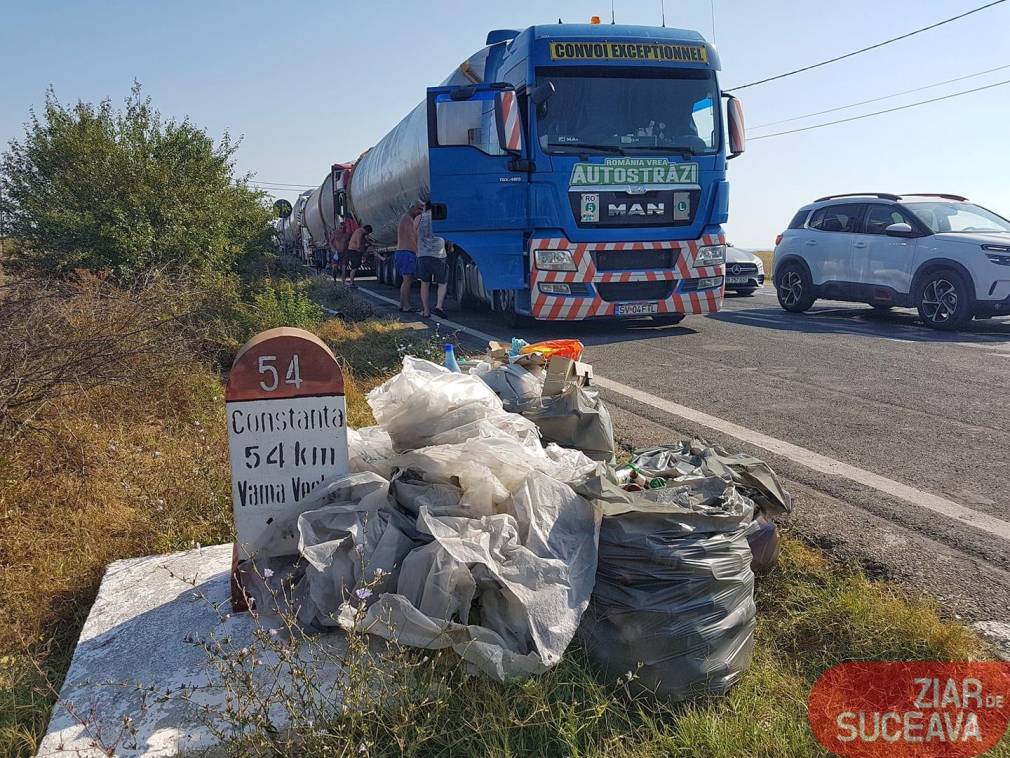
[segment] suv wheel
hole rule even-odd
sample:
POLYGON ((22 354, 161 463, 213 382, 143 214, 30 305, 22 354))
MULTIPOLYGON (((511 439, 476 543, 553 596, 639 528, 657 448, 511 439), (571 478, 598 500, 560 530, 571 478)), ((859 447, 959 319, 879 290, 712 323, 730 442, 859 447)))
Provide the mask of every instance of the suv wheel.
POLYGON ((958 271, 951 269, 941 269, 928 274, 919 281, 917 292, 917 305, 919 314, 927 326, 939 330, 954 330, 962 328, 972 319, 972 296, 969 285, 958 271))
POLYGON ((784 309, 791 312, 804 312, 812 306, 816 299, 813 293, 813 287, 806 269, 798 263, 786 264, 778 274, 776 285, 777 296, 780 306, 784 309))

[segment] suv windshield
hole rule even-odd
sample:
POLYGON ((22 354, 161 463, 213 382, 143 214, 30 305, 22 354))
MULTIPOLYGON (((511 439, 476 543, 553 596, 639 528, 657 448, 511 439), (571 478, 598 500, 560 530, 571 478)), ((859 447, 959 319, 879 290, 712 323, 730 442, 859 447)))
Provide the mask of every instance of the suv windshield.
POLYGON ((969 203, 955 202, 932 201, 924 202, 904 203, 905 207, 924 223, 933 233, 952 232, 960 233, 983 232, 1010 233, 1010 222, 1003 218, 979 206, 969 203))
POLYGON ((545 152, 577 151, 582 152, 621 153, 647 149, 652 152, 675 151, 703 154, 716 153, 719 147, 718 93, 713 71, 680 69, 567 67, 538 70, 537 85, 552 83, 556 93, 536 110, 540 145, 545 152))

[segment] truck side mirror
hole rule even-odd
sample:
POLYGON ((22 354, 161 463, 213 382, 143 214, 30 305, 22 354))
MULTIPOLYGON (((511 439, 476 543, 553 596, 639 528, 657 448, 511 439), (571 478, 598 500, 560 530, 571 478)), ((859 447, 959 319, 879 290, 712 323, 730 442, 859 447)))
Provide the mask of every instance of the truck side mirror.
POLYGON ((522 129, 518 98, 514 90, 508 90, 495 95, 495 119, 501 148, 509 153, 518 154, 522 152, 522 129))
POLYGON ((745 125, 742 105, 738 99, 731 95, 724 95, 727 99, 726 109, 727 113, 729 144, 729 154, 726 159, 732 159, 745 152, 745 125))

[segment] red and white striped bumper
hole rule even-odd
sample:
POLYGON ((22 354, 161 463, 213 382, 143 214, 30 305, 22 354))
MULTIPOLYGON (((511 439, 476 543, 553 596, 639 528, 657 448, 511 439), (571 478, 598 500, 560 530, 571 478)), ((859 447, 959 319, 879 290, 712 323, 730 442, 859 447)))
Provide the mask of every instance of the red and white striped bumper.
POLYGON ((609 301, 602 298, 594 284, 613 283, 673 281, 673 293, 665 299, 656 300, 658 313, 704 314, 719 311, 725 286, 696 292, 678 292, 677 281, 706 277, 724 276, 724 265, 694 267, 694 261, 700 246, 726 244, 723 235, 705 235, 699 240, 682 240, 635 242, 571 243, 565 238, 534 238, 531 242, 531 288, 532 316, 539 320, 556 320, 569 321, 614 316, 616 303, 635 301, 634 297, 609 301), (678 251, 673 270, 654 270, 601 272, 596 269, 592 253, 598 251, 637 251, 667 249, 678 251), (536 268, 534 250, 565 249, 570 250, 577 266, 575 272, 541 271, 536 268), (546 294, 540 291, 539 283, 589 284, 587 296, 546 294))

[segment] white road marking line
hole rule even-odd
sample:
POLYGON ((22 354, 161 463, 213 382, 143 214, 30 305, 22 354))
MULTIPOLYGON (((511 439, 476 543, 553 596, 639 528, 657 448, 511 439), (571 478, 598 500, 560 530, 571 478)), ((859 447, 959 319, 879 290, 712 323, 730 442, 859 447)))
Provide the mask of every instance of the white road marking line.
POLYGON ((1010 358, 1010 352, 991 352, 988 354, 992 355, 1006 358, 1010 358))
MULTIPOLYGON (((670 401, 601 376, 596 375, 593 380, 595 385, 699 425, 727 435, 785 458, 818 472, 846 479, 1004 539, 1010 541, 1010 523, 974 510, 947 499, 772 437, 725 420, 670 401)), ((500 338, 449 320, 432 317, 433 321, 444 323, 462 332, 486 341, 500 338)), ((359 290, 396 307, 399 302, 360 287, 359 290)))

